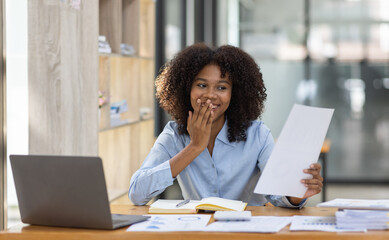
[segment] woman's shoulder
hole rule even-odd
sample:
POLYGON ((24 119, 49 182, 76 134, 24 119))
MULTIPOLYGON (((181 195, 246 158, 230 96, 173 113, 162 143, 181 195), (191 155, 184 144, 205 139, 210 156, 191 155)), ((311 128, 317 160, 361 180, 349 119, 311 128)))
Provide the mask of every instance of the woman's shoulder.
POLYGON ((171 130, 178 131, 178 124, 174 121, 169 121, 165 126, 164 131, 165 129, 167 130, 171 130))
POLYGON ((252 120, 250 127, 249 126, 248 131, 261 132, 268 134, 270 131, 270 129, 266 126, 264 122, 260 120, 254 120, 253 122, 252 120))
POLYGON ((247 131, 247 136, 252 138, 252 140, 257 141, 264 142, 262 141, 267 141, 269 140, 269 136, 272 138, 271 130, 269 128, 263 121, 259 120, 253 120, 251 124, 247 131))
POLYGON ((177 135, 179 134, 178 125, 175 121, 169 121, 165 126, 161 134, 172 135, 172 136, 177 135))
POLYGON ((165 126, 162 132, 159 136, 160 137, 164 136, 174 140, 186 138, 185 137, 184 135, 179 133, 179 125, 174 121, 169 121, 165 126))

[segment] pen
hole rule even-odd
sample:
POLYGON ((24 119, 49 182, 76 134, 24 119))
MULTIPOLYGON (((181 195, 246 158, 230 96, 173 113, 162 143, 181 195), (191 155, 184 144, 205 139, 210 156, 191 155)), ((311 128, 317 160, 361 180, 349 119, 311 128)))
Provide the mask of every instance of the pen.
POLYGON ((190 202, 190 200, 188 199, 186 200, 185 200, 181 202, 180 202, 176 205, 177 209, 179 207, 181 207, 190 202))

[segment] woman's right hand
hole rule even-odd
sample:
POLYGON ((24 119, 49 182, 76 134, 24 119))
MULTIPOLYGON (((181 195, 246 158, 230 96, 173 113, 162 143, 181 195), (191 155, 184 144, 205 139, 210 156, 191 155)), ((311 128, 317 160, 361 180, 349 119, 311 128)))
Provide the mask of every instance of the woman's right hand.
POLYGON ((197 99, 196 105, 193 112, 189 111, 189 114, 187 122, 187 130, 189 134, 191 140, 190 144, 183 149, 179 153, 169 160, 171 169, 172 177, 174 178, 194 160, 208 145, 210 138, 211 134, 211 130, 213 119, 214 113, 210 110, 212 110, 212 105, 210 100, 207 100, 205 104, 201 107, 201 100, 197 99))
POLYGON ((193 114, 190 110, 187 122, 187 130, 191 139, 191 143, 194 147, 199 148, 202 152, 208 145, 210 137, 213 119, 214 114, 212 108, 211 100, 208 99, 202 107, 201 103, 201 99, 197 99, 196 105, 193 114))

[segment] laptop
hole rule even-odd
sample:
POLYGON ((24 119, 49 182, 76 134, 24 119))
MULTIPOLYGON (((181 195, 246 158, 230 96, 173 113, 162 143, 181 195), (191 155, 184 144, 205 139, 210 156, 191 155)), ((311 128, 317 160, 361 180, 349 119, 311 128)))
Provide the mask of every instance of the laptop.
POLYGON ((35 225, 87 228, 100 229, 114 229, 127 226, 131 224, 143 221, 149 218, 148 216, 111 214, 105 180, 101 157, 60 156, 28 155, 11 155, 10 159, 15 185, 20 212, 22 222, 35 225))

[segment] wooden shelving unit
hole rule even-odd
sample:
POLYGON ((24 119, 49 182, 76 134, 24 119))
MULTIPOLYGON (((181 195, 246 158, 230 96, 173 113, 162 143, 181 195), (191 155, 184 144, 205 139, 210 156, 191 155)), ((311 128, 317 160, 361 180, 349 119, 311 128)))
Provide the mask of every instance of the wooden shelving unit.
POLYGON ((105 35, 112 49, 112 54, 99 54, 99 88, 109 99, 108 103, 100 109, 99 134, 99 154, 102 158, 106 177, 107 186, 112 198, 123 193, 127 192, 131 176, 140 166, 147 155, 155 140, 154 135, 154 53, 155 3, 151 0, 99 0, 99 35, 105 35), (110 126, 110 103, 121 101, 126 99, 128 106, 128 111, 121 114, 120 118, 125 122, 118 126, 110 126), (120 43, 125 43, 133 46, 135 51, 134 56, 120 55, 120 43))

